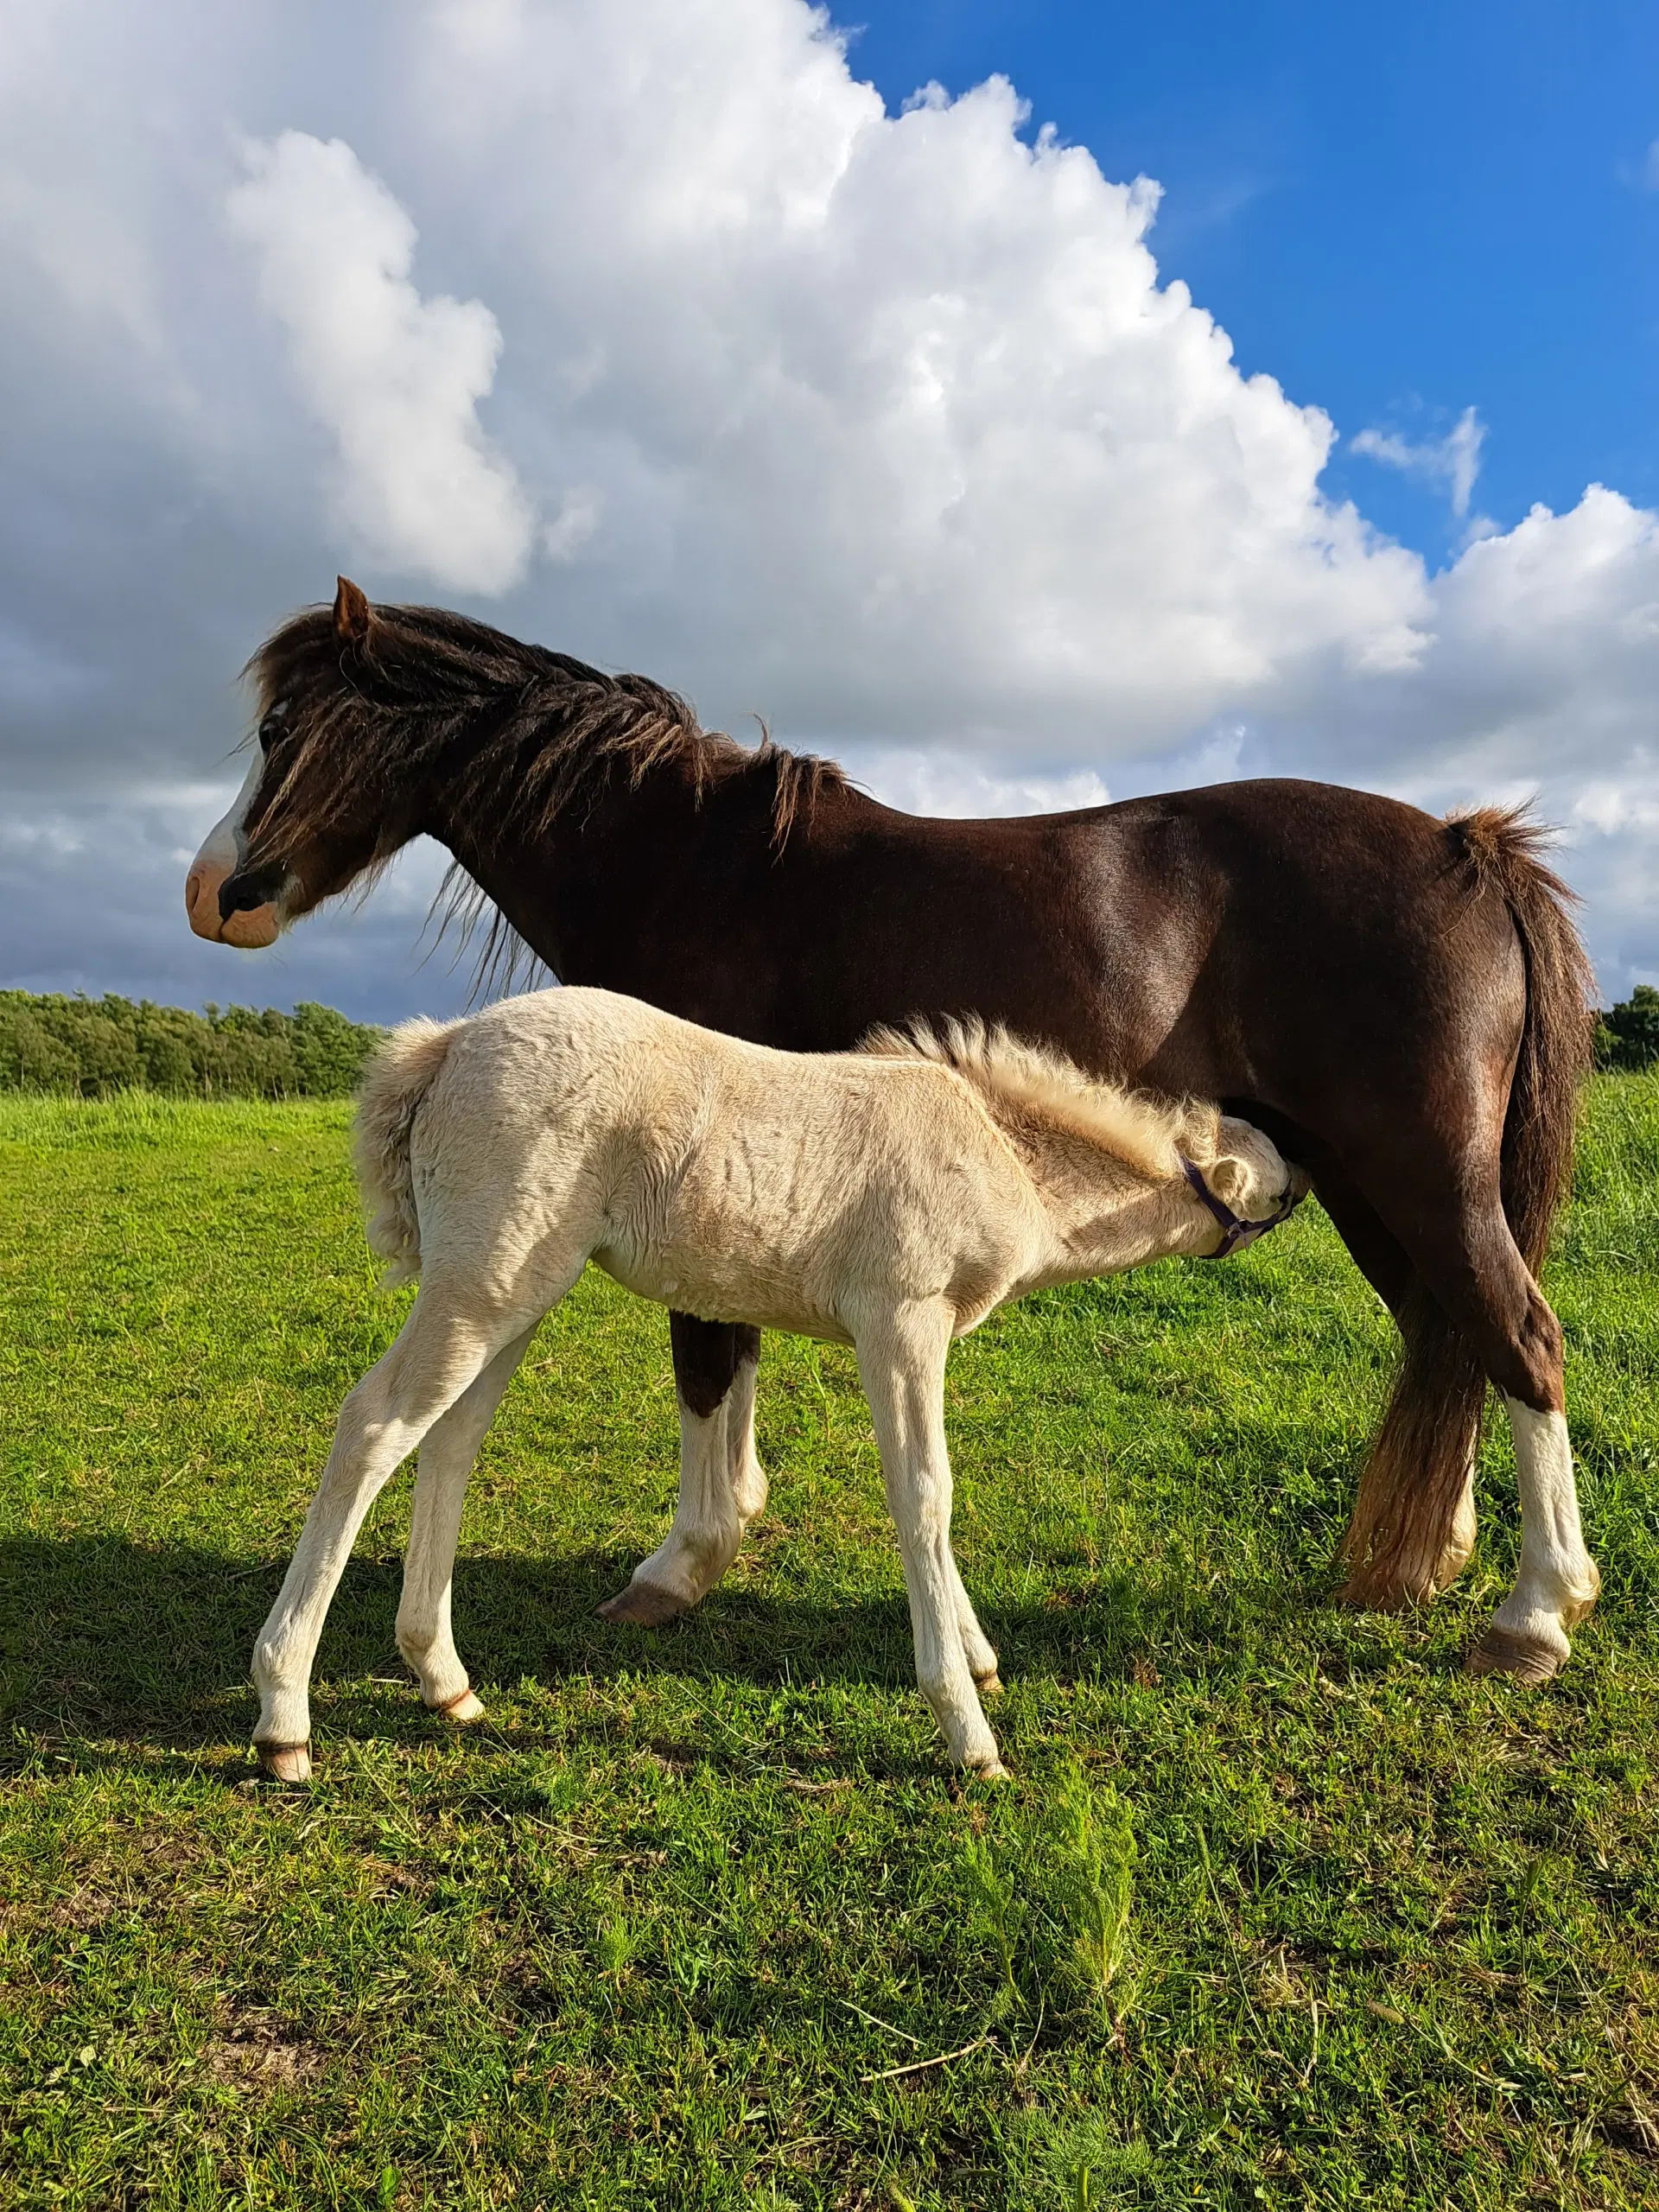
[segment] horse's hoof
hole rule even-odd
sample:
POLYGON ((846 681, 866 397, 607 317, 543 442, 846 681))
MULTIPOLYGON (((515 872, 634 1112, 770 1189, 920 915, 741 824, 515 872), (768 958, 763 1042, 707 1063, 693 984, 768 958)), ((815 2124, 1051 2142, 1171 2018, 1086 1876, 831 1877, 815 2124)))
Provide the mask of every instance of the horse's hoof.
POLYGON ((1563 1664, 1567 1653, 1556 1651, 1540 1639, 1523 1637, 1492 1624, 1465 1656, 1465 1672, 1474 1675, 1497 1674, 1507 1675, 1524 1685, 1537 1685, 1550 1680, 1563 1664))
POLYGON ((451 1700, 435 1706, 428 1706, 429 1711, 457 1725, 467 1725, 484 1717, 486 1708, 469 1685, 451 1700))
POLYGON ((974 1678, 976 1690, 982 1699, 988 1698, 994 1699, 1002 1695, 1003 1688, 998 1671, 994 1668, 987 1675, 974 1678))
POLYGON ((608 1621, 653 1627, 668 1624, 689 1610, 688 1601, 662 1586, 636 1579, 596 1608, 597 1616, 608 1621))
POLYGON ((255 1748, 261 1770, 272 1779, 284 1783, 299 1784, 309 1782, 312 1776, 312 1765, 308 1742, 296 1745, 257 1743, 255 1748))

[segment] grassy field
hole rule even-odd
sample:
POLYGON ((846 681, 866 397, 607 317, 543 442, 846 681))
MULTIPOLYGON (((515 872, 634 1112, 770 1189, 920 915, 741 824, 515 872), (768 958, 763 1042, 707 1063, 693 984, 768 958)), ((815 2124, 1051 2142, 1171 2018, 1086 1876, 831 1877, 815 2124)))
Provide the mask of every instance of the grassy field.
POLYGON ((772 1339, 762 1370, 760 1433, 773 1498, 737 1567, 694 1617, 662 1632, 607 1628, 592 1612, 666 1524, 676 1441, 664 1320, 591 1273, 541 1335, 484 1450, 463 1529, 456 1630, 490 1719, 460 1735, 423 1717, 391 1642, 408 1474, 378 1504, 329 1619, 314 1700, 320 1779, 308 1794, 252 1779, 246 1666, 348 1385, 395 1333, 404 1300, 376 1292, 346 1167, 344 1109, 0 1100, 0 1609, 6 1730, 0 1796, 0 2205, 640 2207, 1633 2206, 1659 2203, 1659 1078, 1605 1077, 1592 1092, 1578 1193, 1549 1280, 1569 1335, 1571 1417, 1605 1597, 1563 1678, 1540 1692, 1463 1676, 1459 1655, 1512 1573, 1516 1515, 1503 1423, 1484 1447, 1481 1549, 1459 1591, 1417 1619, 1350 1617, 1325 1604, 1331 1551, 1386 1383, 1391 1332, 1315 1210, 1225 1268, 1172 1264, 1008 1310, 952 1355, 958 1553, 1008 1685, 995 1717, 1013 1786, 955 1783, 914 1687, 902 1584, 850 1354, 772 1339))

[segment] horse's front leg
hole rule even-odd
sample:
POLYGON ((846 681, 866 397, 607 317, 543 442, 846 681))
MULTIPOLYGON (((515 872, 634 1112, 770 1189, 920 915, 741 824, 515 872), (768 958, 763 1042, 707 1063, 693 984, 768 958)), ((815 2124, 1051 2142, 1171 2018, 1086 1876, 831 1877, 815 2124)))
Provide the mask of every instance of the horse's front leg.
POLYGON ((957 1764, 989 1779, 1005 1775, 996 1743, 978 1700, 968 1643, 991 1681, 997 1664, 963 1592, 950 1542, 952 1481, 944 1430, 943 1385, 951 1317, 930 1303, 881 1316, 855 1333, 860 1375, 873 1418, 888 1503, 897 1529, 911 1610, 918 1681, 957 1764))
POLYGON ((366 1511, 389 1476, 480 1374, 497 1347, 478 1326, 463 1320, 423 1287, 398 1338, 350 1394, 342 1407, 330 1453, 281 1591, 258 1636, 251 1669, 262 1704, 254 1738, 261 1766, 281 1780, 302 1781, 310 1776, 308 1682, 326 1613, 366 1511))
POLYGON ((460 1724, 477 1719, 484 1711, 454 1649, 452 1622, 452 1575, 461 1520, 470 1471, 498 1405, 535 1332, 523 1332, 499 1352, 454 1406, 434 1425, 420 1445, 409 1544, 395 1633, 401 1654, 416 1676, 426 1707, 460 1724))
POLYGON ((627 1586, 597 1609, 607 1619, 654 1626, 671 1620, 700 1601, 736 1557, 745 1527, 764 1509, 768 1484, 753 1444, 753 1409, 760 1332, 745 1325, 703 1322, 672 1313, 670 1324, 681 1431, 680 1484, 673 1522, 665 1541, 637 1567, 627 1586))

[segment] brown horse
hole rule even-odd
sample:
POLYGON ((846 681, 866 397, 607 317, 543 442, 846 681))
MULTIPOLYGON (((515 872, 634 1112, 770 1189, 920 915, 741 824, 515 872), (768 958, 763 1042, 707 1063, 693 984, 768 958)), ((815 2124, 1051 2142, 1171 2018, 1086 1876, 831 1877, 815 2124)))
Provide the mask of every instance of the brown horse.
MULTIPOLYGON (((876 1024, 962 1015, 1007 1025, 1109 1079, 1221 1100, 1305 1166, 1345 1243, 1402 1329, 1403 1357, 1343 1546, 1349 1599, 1385 1606, 1424 1600, 1459 1571, 1473 1544, 1472 1459, 1488 1381, 1504 1395, 1516 1439, 1523 1525, 1521 1575, 1471 1662, 1542 1679, 1567 1655, 1567 1628, 1593 1603, 1598 1577, 1581 1539, 1563 1408, 1561 1332, 1535 1279, 1570 1162, 1577 1086, 1588 1057, 1588 971, 1560 884, 1537 860, 1538 832, 1512 815, 1486 810, 1445 823, 1383 798, 1303 781, 1249 781, 1053 816, 972 822, 913 818, 857 792, 834 765, 702 732, 684 702, 642 677, 613 677, 444 611, 371 605, 343 579, 335 601, 285 623, 254 656, 259 748, 241 794, 191 868, 186 906, 199 935, 258 945, 426 832, 451 851, 463 914, 495 908, 490 949, 510 960, 522 942, 563 981, 606 986, 738 1037, 797 1051, 845 1049, 876 1024)), ((681 1499, 670 1548, 699 1596, 730 1563, 760 1475, 751 1440, 756 1333, 674 1315, 671 1328, 683 1434, 681 1499)), ((686 1599, 636 1580, 609 1608, 618 1618, 664 1619, 686 1599)))

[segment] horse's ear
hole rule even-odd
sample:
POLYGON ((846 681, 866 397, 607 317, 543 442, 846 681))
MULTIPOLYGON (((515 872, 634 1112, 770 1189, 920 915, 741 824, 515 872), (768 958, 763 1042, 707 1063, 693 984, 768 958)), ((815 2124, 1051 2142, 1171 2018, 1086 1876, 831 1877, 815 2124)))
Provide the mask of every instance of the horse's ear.
POLYGON ((337 577, 337 592, 334 609, 334 622, 336 636, 341 644, 361 646, 367 639, 372 620, 370 603, 359 588, 344 575, 337 577))

